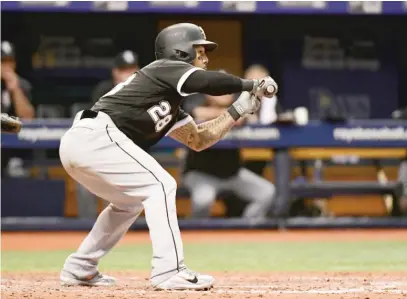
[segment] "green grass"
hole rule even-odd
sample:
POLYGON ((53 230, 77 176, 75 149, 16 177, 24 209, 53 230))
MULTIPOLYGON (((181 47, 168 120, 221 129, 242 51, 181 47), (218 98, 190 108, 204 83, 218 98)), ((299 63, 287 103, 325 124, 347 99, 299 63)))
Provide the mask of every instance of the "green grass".
MULTIPOLYGON (((223 244, 185 244, 185 251, 186 262, 189 267, 203 271, 250 271, 254 272, 273 271, 407 271, 407 242, 397 241, 367 241, 361 242, 276 242, 269 243, 262 242, 223 244)), ((64 250, 34 252, 26 251, 8 251, 2 252, 2 271, 59 271, 65 259, 72 252, 64 250)), ((129 270, 150 271, 151 248, 150 244, 134 245, 134 246, 122 246, 114 250, 103 259, 100 268, 111 270, 129 270)))

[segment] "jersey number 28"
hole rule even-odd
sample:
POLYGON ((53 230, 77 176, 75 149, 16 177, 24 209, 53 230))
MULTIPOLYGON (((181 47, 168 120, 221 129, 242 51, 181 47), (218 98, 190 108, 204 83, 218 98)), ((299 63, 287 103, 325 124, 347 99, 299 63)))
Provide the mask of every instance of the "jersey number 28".
POLYGON ((152 107, 147 110, 147 111, 151 117, 155 124, 155 128, 156 132, 160 132, 171 120, 172 119, 172 115, 170 114, 171 108, 170 104, 166 101, 161 101, 159 104, 152 107))

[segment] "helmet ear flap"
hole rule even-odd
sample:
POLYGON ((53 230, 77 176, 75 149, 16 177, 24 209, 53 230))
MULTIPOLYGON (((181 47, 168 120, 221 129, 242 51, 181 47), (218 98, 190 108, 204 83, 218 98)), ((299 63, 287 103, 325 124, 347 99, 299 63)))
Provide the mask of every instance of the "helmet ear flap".
POLYGON ((179 59, 184 60, 188 59, 189 57, 188 53, 185 52, 180 50, 174 50, 175 52, 175 54, 179 59))
POLYGON ((174 55, 176 59, 189 63, 192 63, 196 56, 196 51, 192 43, 186 43, 184 44, 180 44, 174 47, 173 52, 174 55))

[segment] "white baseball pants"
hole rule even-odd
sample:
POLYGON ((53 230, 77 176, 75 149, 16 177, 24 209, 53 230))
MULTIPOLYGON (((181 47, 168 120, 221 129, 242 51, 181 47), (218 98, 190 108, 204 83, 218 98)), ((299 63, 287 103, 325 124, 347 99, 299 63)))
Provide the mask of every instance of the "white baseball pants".
POLYGON ((92 276, 96 273, 99 260, 113 248, 128 230, 144 208, 153 249, 151 281, 156 282, 163 281, 184 267, 183 246, 177 220, 176 205, 176 181, 170 174, 163 169, 155 159, 136 145, 118 129, 108 115, 101 112, 93 119, 88 118, 80 119, 82 111, 76 115, 73 125, 61 139, 60 150, 60 158, 64 167, 70 176, 96 195, 108 201, 110 205, 100 214, 93 228, 75 253, 69 256, 64 265, 65 270, 80 278, 92 276))

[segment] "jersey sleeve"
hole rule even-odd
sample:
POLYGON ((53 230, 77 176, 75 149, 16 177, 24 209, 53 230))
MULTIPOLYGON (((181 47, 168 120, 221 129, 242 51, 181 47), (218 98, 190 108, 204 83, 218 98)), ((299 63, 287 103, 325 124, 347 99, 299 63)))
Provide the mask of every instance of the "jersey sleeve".
POLYGON ((187 113, 183 110, 184 109, 179 108, 175 124, 171 127, 171 129, 165 134, 167 135, 169 134, 176 129, 181 127, 187 124, 192 121, 193 121, 193 118, 187 113))
POLYGON ((195 67, 190 64, 180 61, 164 60, 162 64, 158 67, 156 75, 158 79, 166 84, 172 88, 176 89, 178 93, 182 96, 187 96, 191 94, 189 93, 181 92, 183 85, 190 75, 196 71, 204 71, 200 68, 195 67))

